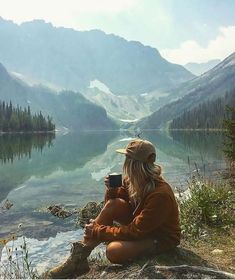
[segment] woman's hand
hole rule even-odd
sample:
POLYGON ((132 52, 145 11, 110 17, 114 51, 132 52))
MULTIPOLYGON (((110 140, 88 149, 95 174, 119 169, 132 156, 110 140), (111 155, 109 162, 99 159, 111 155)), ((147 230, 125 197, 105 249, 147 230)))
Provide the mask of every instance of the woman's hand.
POLYGON ((84 234, 84 238, 88 238, 86 239, 92 238, 92 231, 96 223, 95 220, 91 219, 89 221, 90 223, 85 225, 84 234))

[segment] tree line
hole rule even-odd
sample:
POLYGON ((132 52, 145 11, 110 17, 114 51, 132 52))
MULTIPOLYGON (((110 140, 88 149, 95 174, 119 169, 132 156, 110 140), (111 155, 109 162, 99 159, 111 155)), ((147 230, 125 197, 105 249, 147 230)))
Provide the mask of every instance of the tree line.
POLYGON ((235 107, 235 89, 226 92, 225 97, 220 97, 213 101, 208 101, 200 104, 196 107, 190 110, 186 110, 178 117, 172 120, 170 125, 170 129, 223 129, 224 125, 223 120, 229 118, 229 113, 226 108, 228 104, 231 107, 235 107))
POLYGON ((55 131, 55 125, 52 121, 52 119, 50 116, 44 117, 41 112, 36 114, 32 114, 29 105, 27 108, 15 107, 12 105, 11 101, 8 103, 0 101, 0 132, 31 132, 44 131, 42 132, 51 131, 55 131))

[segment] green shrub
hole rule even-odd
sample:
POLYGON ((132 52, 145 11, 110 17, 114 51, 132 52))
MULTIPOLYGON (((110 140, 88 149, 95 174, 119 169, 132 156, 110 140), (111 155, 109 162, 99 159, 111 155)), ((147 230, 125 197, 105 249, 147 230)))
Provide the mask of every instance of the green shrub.
POLYGON ((192 239, 198 238, 206 233, 209 228, 215 228, 227 231, 233 226, 235 225, 235 193, 229 185, 225 184, 226 183, 217 185, 215 183, 203 181, 198 181, 194 179, 190 185, 189 190, 189 195, 179 200, 182 234, 185 239, 192 239))

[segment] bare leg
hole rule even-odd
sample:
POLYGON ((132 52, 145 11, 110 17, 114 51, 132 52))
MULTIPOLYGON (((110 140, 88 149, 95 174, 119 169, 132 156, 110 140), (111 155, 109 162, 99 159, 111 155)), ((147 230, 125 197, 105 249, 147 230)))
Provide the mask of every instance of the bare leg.
POLYGON ((112 199, 108 200, 100 213, 95 220, 98 224, 107 225, 112 225, 113 221, 117 221, 121 224, 127 224, 131 222, 133 218, 130 204, 123 200, 124 199, 117 198, 116 199, 112 199))
MULTIPOLYGON (((64 279, 67 278, 71 278, 75 275, 80 275, 89 270, 89 266, 87 260, 87 258, 92 250, 94 248, 101 243, 96 240, 83 238, 85 239, 81 242, 77 242, 73 243, 72 251, 70 256, 65 262, 51 270, 45 273, 42 278, 53 278, 57 279, 60 278, 64 279)), ((130 223, 133 217, 132 216, 131 206, 128 203, 121 199, 117 198, 118 199, 114 199, 108 200, 103 208, 100 213, 94 221, 98 223, 104 225, 112 225, 114 220, 119 222, 122 224, 126 224, 130 223)))
POLYGON ((121 264, 133 259, 134 258, 142 255, 143 254, 150 254, 154 252, 156 244, 155 244, 153 239, 144 239, 146 240, 134 241, 114 241, 110 243, 109 244, 106 249, 106 255, 110 262, 114 263, 121 264))
MULTIPOLYGON (((103 208, 100 213, 95 220, 96 223, 103 225, 112 225, 115 220, 121 224, 127 224, 131 222, 133 218, 130 204, 123 200, 124 199, 117 198, 115 199, 111 199, 106 202, 103 208)), ((95 240, 89 239, 84 239, 83 242, 87 245, 94 248, 100 244, 100 242, 95 240)))

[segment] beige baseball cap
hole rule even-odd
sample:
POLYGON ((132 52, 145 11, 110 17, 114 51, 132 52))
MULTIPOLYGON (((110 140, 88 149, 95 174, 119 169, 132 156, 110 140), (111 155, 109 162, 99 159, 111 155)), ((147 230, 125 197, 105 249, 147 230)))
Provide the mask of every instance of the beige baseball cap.
POLYGON ((147 163, 148 162, 154 162, 155 160, 156 154, 156 150, 153 144, 150 142, 146 140, 138 139, 132 139, 134 140, 130 141, 125 149, 117 149, 116 152, 123 154, 124 154, 129 157, 136 160, 147 163), (154 154, 154 156, 150 157, 150 156, 154 154))

